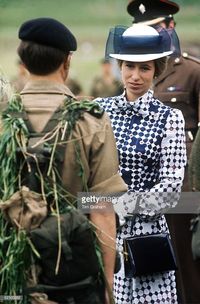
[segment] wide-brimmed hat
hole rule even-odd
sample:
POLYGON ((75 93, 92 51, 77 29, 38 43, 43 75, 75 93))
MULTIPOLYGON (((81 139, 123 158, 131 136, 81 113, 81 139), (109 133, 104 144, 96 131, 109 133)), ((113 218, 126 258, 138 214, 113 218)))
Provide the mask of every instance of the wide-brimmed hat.
POLYGON ((170 15, 172 15, 176 14, 179 10, 179 5, 174 2, 167 0, 133 0, 131 1, 130 1, 127 7, 127 11, 130 15, 134 17, 134 23, 142 23, 150 25, 160 22, 170 15))
POLYGON ((169 34, 165 29, 161 29, 159 33, 155 28, 146 25, 140 24, 134 24, 132 27, 126 28, 118 26, 113 29, 111 29, 109 35, 106 46, 106 57, 110 56, 110 57, 121 60, 136 62, 143 62, 153 60, 167 56, 172 54, 171 45, 171 39, 169 34))

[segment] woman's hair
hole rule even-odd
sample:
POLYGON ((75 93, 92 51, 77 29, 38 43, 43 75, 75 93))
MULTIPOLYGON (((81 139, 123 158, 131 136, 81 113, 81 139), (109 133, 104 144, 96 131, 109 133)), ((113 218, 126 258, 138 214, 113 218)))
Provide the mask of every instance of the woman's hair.
POLYGON ((154 77, 158 77, 165 71, 167 63, 167 57, 161 57, 163 58, 156 59, 154 60, 155 64, 155 72, 154 77))
POLYGON ((57 70, 62 63, 69 54, 55 48, 43 45, 28 41, 21 41, 21 42, 17 50, 20 58, 29 72, 32 74, 39 75, 47 75, 57 70))
MULTIPOLYGON (((155 66, 155 72, 154 77, 158 77, 163 73, 166 68, 167 62, 167 57, 161 57, 163 58, 156 59, 154 60, 155 66)), ((119 67, 121 68, 123 61, 124 60, 117 60, 118 62, 119 67)))

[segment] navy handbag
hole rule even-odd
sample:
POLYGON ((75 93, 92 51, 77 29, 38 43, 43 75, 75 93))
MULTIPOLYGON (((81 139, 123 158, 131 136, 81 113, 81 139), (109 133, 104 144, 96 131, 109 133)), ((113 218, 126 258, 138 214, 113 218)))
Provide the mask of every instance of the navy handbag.
POLYGON ((158 234, 153 234, 137 236, 129 237, 124 240, 124 262, 125 276, 129 278, 138 276, 151 274, 153 273, 166 271, 173 270, 177 270, 177 265, 175 256, 169 236, 167 233, 162 233, 158 234))

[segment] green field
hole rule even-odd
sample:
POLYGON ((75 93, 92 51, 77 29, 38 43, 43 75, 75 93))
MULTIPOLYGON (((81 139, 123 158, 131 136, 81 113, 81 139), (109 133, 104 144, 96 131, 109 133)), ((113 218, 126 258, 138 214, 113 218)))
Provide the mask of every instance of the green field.
MULTIPOLYGON (((78 40, 78 51, 74 53, 73 57, 71 75, 78 78, 84 87, 85 94, 87 94, 93 77, 99 72, 99 61, 104 55, 104 47, 109 28, 118 24, 131 25, 132 21, 132 17, 127 14, 126 7, 128 0, 42 0, 0 0, 0 61, 1 69, 10 77, 14 76, 16 72, 16 59, 17 61, 16 49, 19 42, 17 36, 18 29, 21 23, 27 19, 45 16, 56 18, 67 25, 73 32, 78 40)), ((200 7, 199 1, 185 0, 176 1, 181 5, 181 11, 176 15, 177 27, 177 31, 181 40, 181 44, 188 50, 192 45, 192 50, 196 55, 200 56, 200 43, 199 39, 200 25, 199 17, 200 7)))

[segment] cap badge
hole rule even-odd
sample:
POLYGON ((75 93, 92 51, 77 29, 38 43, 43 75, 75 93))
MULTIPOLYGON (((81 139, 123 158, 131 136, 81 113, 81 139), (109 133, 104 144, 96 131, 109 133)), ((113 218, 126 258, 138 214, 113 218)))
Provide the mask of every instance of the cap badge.
POLYGON ((144 5, 142 4, 140 4, 139 9, 139 10, 143 15, 146 11, 146 9, 144 5))

